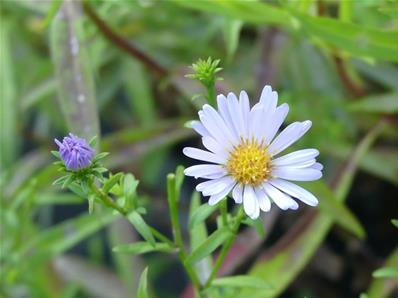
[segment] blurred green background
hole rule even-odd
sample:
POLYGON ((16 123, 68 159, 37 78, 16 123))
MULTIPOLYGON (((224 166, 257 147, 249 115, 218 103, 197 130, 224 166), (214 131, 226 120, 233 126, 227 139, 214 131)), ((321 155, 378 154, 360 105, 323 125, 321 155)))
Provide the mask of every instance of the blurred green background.
MULTIPOLYGON (((357 297, 364 292, 370 297, 396 297, 397 278, 372 278, 372 272, 383 265, 398 266, 397 231, 389 220, 398 217, 398 65, 398 2, 393 0, 211 1, 200 0, 80 1, 2 0, 1 4, 0 27, 1 212, 0 297, 134 297, 139 277, 144 267, 148 265, 151 294, 157 297, 192 297, 186 289, 188 280, 174 257, 152 254, 141 258, 111 253, 111 248, 117 244, 133 242, 139 237, 126 222, 100 210, 88 216, 86 199, 70 192, 63 192, 50 184, 59 176, 48 151, 55 149, 54 138, 60 138, 70 131, 87 138, 97 135, 101 138, 100 149, 111 153, 106 165, 113 171, 133 172, 140 181, 139 193, 147 202, 149 212, 146 219, 166 234, 170 234, 165 195, 165 175, 179 164, 188 166, 191 162, 180 153, 186 144, 199 145, 199 139, 183 124, 197 117, 195 112, 204 102, 204 89, 196 82, 183 77, 193 71, 188 67, 199 58, 213 57, 221 60, 223 80, 217 82, 218 93, 247 91, 254 105, 263 86, 269 83, 279 92, 279 103, 287 102, 291 106, 287 121, 312 119, 313 128, 295 147, 316 147, 325 166, 324 178, 330 187, 315 185, 315 192, 329 198, 329 202, 346 200, 346 205, 320 205, 320 212, 313 212, 307 207, 280 215, 277 209, 263 216, 266 237, 260 237, 248 227, 242 231, 246 244, 223 273, 248 273, 276 280, 278 285, 272 293, 251 293, 243 297, 357 297)), ((184 188, 181 213, 184 228, 194 182, 188 178, 184 188)), ((214 228, 214 218, 209 218, 208 229, 214 228)))

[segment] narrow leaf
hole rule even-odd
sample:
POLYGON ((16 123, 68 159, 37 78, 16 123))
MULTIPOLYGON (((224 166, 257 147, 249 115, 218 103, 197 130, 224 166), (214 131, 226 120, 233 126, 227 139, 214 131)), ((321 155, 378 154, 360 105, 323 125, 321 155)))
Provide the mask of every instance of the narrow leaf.
POLYGON ((214 279, 210 286, 217 287, 229 287, 250 288, 265 289, 269 289, 271 288, 270 284, 263 280, 263 279, 257 277, 242 275, 236 275, 238 276, 233 276, 214 279))
POLYGON ((147 269, 146 267, 141 275, 137 292, 137 298, 148 298, 147 284, 147 280, 148 266, 147 269))
POLYGON ((154 237, 151 232, 149 227, 145 222, 141 215, 135 211, 134 211, 128 215, 128 219, 132 224, 140 235, 154 247, 155 245, 155 241, 154 237))
POLYGON ((373 277, 378 278, 398 278, 398 267, 383 267, 372 273, 373 277))
POLYGON ((192 214, 189 219, 189 221, 188 225, 189 229, 193 229, 196 225, 205 221, 218 207, 219 206, 214 205, 210 205, 206 203, 196 209, 192 214))
POLYGON ((119 253, 126 253, 134 255, 138 254, 142 254, 152 252, 167 252, 171 253, 176 251, 176 247, 172 247, 165 243, 157 243, 153 246, 147 242, 139 241, 141 242, 136 242, 131 244, 119 245, 113 248, 113 251, 119 253))
POLYGON ((186 260, 187 263, 191 263, 192 264, 197 262, 201 260, 212 253, 230 237, 232 236, 232 234, 230 230, 226 228, 222 228, 218 230, 217 230, 210 235, 200 246, 195 249, 192 253, 186 260))

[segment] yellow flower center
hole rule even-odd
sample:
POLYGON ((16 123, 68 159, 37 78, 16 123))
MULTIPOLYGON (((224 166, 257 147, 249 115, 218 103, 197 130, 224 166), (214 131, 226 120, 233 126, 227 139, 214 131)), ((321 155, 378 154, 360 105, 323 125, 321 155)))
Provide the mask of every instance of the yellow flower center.
POLYGON ((256 186, 270 178, 271 168, 271 158, 267 151, 265 146, 257 143, 256 141, 243 140, 238 146, 236 146, 230 154, 226 167, 228 171, 236 180, 242 184, 248 184, 256 186))

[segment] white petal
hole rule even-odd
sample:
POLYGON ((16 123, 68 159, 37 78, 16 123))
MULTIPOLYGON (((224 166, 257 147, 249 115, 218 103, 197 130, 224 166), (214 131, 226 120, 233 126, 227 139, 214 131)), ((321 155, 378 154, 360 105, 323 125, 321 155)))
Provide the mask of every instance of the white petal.
POLYGON ((278 95, 276 91, 272 91, 272 90, 271 86, 267 85, 263 88, 263 89, 261 93, 260 100, 261 103, 263 104, 266 111, 270 110, 273 111, 276 109, 278 99, 278 95))
POLYGON ((240 93, 239 100, 240 108, 242 113, 243 121, 245 125, 245 131, 247 135, 248 133, 249 115, 250 109, 250 105, 248 96, 246 92, 245 91, 241 91, 240 93))
POLYGON ((238 133, 238 143, 240 138, 246 138, 246 133, 245 126, 242 113, 241 110, 238 100, 235 94, 231 92, 229 92, 227 97, 228 103, 228 107, 230 115, 233 117, 234 126, 236 130, 238 133))
POLYGON ((205 137, 203 137, 202 140, 203 145, 210 151, 216 154, 221 156, 225 159, 228 159, 229 155, 229 154, 226 148, 225 148, 213 138, 209 136, 205 137))
POLYGON ((305 168, 313 166, 316 162, 316 159, 309 159, 309 160, 298 162, 300 163, 292 163, 286 166, 282 166, 276 165, 273 163, 273 166, 277 167, 280 168, 278 167, 284 168, 282 167, 295 168, 305 168))
POLYGON ((317 162, 311 166, 311 168, 321 171, 323 170, 323 165, 320 163, 317 162))
POLYGON ((224 164, 227 160, 223 157, 207 151, 195 148, 189 147, 185 147, 183 150, 183 154, 191 158, 195 159, 209 162, 213 163, 224 164))
POLYGON ((289 110, 289 106, 285 103, 284 103, 277 108, 273 114, 268 116, 268 119, 266 119, 266 123, 264 137, 266 141, 267 144, 271 143, 276 134, 283 123, 287 115, 289 110))
POLYGON ((208 202, 210 206, 211 205, 214 205, 218 203, 220 201, 225 198, 232 189, 233 188, 235 183, 233 183, 220 192, 216 194, 211 195, 208 202))
POLYGON ((299 139, 308 131, 312 124, 312 122, 308 120, 303 122, 295 122, 291 124, 282 131, 275 139, 270 145, 268 150, 271 156, 275 155, 282 151, 291 145, 299 139))
POLYGON ((251 110, 249 114, 248 125, 248 135, 249 139, 255 138, 256 140, 261 141, 262 136, 261 133, 263 130, 264 123, 263 114, 263 109, 264 111, 262 104, 257 103, 251 110))
POLYGON ((239 134, 234 124, 234 115, 231 115, 228 108, 228 104, 230 104, 227 99, 224 95, 221 94, 217 96, 217 103, 219 112, 226 124, 230 129, 236 139, 238 139, 239 134))
POLYGON ((243 201, 243 189, 242 185, 238 183, 234 188, 232 192, 232 196, 235 201, 237 204, 241 204, 243 201))
POLYGON ((210 196, 225 191, 228 187, 231 191, 232 186, 236 183, 234 179, 229 176, 226 176, 219 179, 212 180, 210 180, 214 182, 212 183, 205 184, 206 182, 198 184, 196 188, 199 192, 200 190, 204 196, 210 196))
POLYGON ((224 177, 227 173, 227 172, 225 168, 219 165, 207 164, 203 164, 201 165, 197 165, 189 167, 184 170, 184 174, 187 176, 192 176, 196 178, 197 179, 198 177, 207 178, 212 177, 212 179, 224 177))
POLYGON ((264 190, 277 206, 283 210, 292 209, 296 209, 298 208, 298 204, 292 198, 287 195, 283 193, 273 186, 267 182, 262 184, 264 190))
POLYGON ((322 172, 318 170, 311 168, 303 168, 283 167, 275 167, 272 172, 272 175, 279 178, 296 181, 312 181, 320 179, 322 176, 322 172))
POLYGON ((219 114, 214 108, 207 104, 205 104, 202 110, 203 114, 200 118, 203 124, 209 132, 219 142, 225 142, 224 145, 229 147, 235 141, 236 141, 234 136, 231 132, 231 128, 227 127, 224 121, 219 114))
POLYGON ((271 204, 270 200, 263 189, 261 187, 257 187, 254 189, 258 200, 260 209, 265 212, 267 212, 269 211, 271 207, 271 204))
POLYGON ((245 213, 251 218, 254 219, 258 218, 260 211, 259 205, 258 202, 256 195, 252 186, 247 185, 244 187, 243 200, 243 205, 245 213))
POLYGON ((206 129, 200 121, 191 121, 190 125, 196 132, 202 136, 210 136, 209 132, 206 129))
POLYGON ((282 156, 277 158, 272 161, 272 164, 276 166, 288 166, 292 164, 298 164, 302 162, 306 162, 308 160, 314 159, 315 157, 319 155, 319 151, 316 149, 302 149, 304 150, 299 150, 282 156))
POLYGON ((315 206, 319 203, 318 202, 317 198, 311 193, 303 188, 295 184, 285 180, 279 179, 273 179, 268 182, 280 190, 300 200, 306 204, 311 206, 315 206))

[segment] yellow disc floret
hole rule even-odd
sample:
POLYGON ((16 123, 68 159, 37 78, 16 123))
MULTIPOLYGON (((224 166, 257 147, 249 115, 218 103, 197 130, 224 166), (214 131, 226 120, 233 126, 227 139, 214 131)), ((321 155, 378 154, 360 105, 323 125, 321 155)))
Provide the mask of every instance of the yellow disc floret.
POLYGON ((270 178, 271 166, 271 158, 267 151, 265 146, 256 142, 257 141, 242 140, 242 142, 231 151, 226 167, 228 171, 236 180, 242 184, 257 186, 263 182, 270 178))

